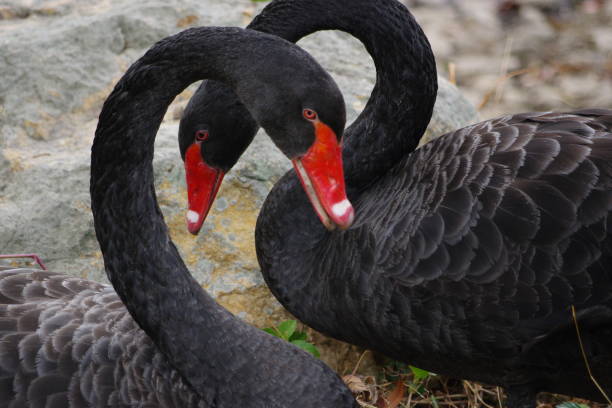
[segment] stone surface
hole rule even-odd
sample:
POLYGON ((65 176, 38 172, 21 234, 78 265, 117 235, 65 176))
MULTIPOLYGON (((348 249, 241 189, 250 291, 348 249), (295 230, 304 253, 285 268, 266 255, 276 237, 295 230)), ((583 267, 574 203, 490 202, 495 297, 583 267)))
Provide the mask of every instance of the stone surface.
MULTIPOLYGON (((130 2, 102 0, 86 2, 68 1, 21 0, 0 2, 0 170, 0 253, 37 252, 52 269, 99 281, 105 280, 102 261, 93 229, 89 198, 89 152, 101 104, 127 66, 159 39, 193 24, 242 25, 262 6, 243 0, 183 0, 130 2)), ((184 176, 176 141, 179 113, 193 91, 191 86, 170 108, 157 138, 154 163, 158 198, 174 240, 195 277, 218 301, 240 317, 261 327, 276 324, 288 317, 268 291, 259 272, 253 244, 253 233, 258 210, 273 183, 291 166, 264 134, 259 134, 235 169, 227 176, 201 233, 196 239, 186 231, 184 217, 186 202, 184 176)), ((360 43, 344 33, 325 31, 300 42, 331 72, 344 92, 349 118, 354 118, 364 106, 374 82, 375 74, 371 60, 360 43)), ((475 109, 447 82, 441 79, 440 93, 428 138, 476 121, 475 109)), ((316 335, 316 340, 326 361, 339 371, 351 369, 362 351, 316 335)))

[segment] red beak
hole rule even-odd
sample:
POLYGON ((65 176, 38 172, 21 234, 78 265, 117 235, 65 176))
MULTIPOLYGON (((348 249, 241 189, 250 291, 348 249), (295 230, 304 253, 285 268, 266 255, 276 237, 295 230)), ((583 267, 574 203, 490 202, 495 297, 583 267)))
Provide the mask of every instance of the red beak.
POLYGON ((188 229, 190 233, 197 235, 207 215, 219 189, 224 175, 222 171, 207 165, 203 160, 201 156, 201 143, 196 142, 187 149, 185 156, 185 162, 186 180, 188 192, 188 205, 189 209, 186 216, 188 229))
POLYGON ((349 228, 354 219, 354 209, 346 196, 341 147, 333 130, 318 120, 314 122, 316 136, 315 141, 305 155, 292 161, 299 178, 317 214, 327 229, 332 230, 337 227, 343 230, 349 228))

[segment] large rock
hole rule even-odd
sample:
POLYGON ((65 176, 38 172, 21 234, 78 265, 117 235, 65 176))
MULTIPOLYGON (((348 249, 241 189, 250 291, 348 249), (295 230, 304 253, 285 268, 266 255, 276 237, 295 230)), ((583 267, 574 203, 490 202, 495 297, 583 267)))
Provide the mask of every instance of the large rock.
MULTIPOLYGON (((52 269, 99 281, 105 281, 102 261, 93 229, 89 198, 89 154, 98 112, 105 97, 127 66, 157 40, 190 24, 242 25, 245 16, 256 11, 249 1, 233 0, 142 2, 132 6, 130 2, 90 2, 88 7, 77 1, 31 1, 15 5, 9 2, 1 15, 11 19, 0 22, 0 165, 0 253, 33 252, 39 253, 52 269)), ((194 275, 218 301, 240 317, 259 326, 276 324, 288 316, 269 293, 260 274, 254 251, 253 233, 258 210, 271 186, 291 165, 263 134, 259 135, 234 170, 227 176, 202 232, 196 239, 186 231, 184 217, 186 198, 182 165, 178 153, 176 137, 180 112, 193 88, 189 88, 170 109, 156 140, 155 170, 158 198, 173 238, 194 275)), ((325 31, 300 42, 334 75, 345 95, 349 117, 354 118, 364 106, 375 79, 372 62, 359 42, 343 33, 325 31)), ((475 121, 475 111, 448 82, 441 80, 439 97, 428 138, 475 121)), ((324 359, 336 369, 351 368, 359 350, 317 337, 324 359)))

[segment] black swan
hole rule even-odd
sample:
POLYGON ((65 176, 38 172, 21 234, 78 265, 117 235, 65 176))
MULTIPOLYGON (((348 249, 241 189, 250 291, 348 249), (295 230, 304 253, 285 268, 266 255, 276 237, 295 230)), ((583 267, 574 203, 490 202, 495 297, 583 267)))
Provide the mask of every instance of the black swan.
POLYGON ((91 168, 91 196, 95 227, 109 278, 114 287, 46 271, 0 268, 0 407, 61 408, 70 407, 286 407, 358 407, 349 390, 332 370, 306 353, 239 320, 217 304, 191 276, 170 239, 155 197, 152 164, 154 139, 165 112, 172 99, 189 84, 201 78, 213 78, 230 83, 280 146, 289 137, 314 139, 314 126, 302 116, 302 101, 341 131, 344 123, 344 103, 334 81, 299 47, 275 37, 243 29, 200 28, 188 30, 159 42, 128 69, 106 101, 101 112, 92 151, 91 168), (266 87, 268 99, 257 98, 259 87, 266 87))
MULTIPOLYGON (((343 150, 347 194, 355 209, 355 223, 346 230, 328 231, 320 224, 307 197, 316 202, 317 194, 305 193, 293 171, 277 182, 261 210, 256 229, 257 252, 263 275, 272 292, 291 313, 310 326, 330 336, 366 347, 437 373, 504 386, 510 407, 533 407, 538 391, 548 391, 601 400, 602 396, 589 378, 579 346, 570 308, 574 305, 588 360, 598 381, 608 390, 612 389, 612 235, 607 229, 612 223, 612 110, 592 109, 566 113, 526 113, 493 119, 449 133, 417 150, 417 144, 429 121, 436 94, 436 72, 433 54, 423 32, 407 9, 394 0, 335 0, 273 0, 248 27, 295 40, 319 29, 340 29, 359 37, 373 57, 377 70, 377 81, 365 110, 345 132, 343 150)), ((234 101, 228 91, 211 82, 199 89, 186 112, 184 131, 196 131, 196 123, 208 123, 208 117, 225 114, 214 104, 234 101), (206 99, 209 91, 216 99, 206 99)), ((255 125, 243 109, 240 115, 222 119, 235 127, 255 125)), ((180 137, 193 140, 194 132, 180 137)), ((243 134, 248 144, 253 134, 243 134)))

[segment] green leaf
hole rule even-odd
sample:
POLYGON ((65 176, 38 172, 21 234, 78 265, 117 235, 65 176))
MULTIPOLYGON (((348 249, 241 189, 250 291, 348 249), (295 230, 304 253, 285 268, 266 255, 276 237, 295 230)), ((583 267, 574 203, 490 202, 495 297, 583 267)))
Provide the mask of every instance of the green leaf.
POLYGON ((262 330, 276 337, 281 337, 279 334, 278 330, 272 327, 268 327, 263 329, 262 330))
POLYGON ((409 364, 409 367, 413 375, 415 383, 416 382, 421 381, 425 379, 430 376, 430 372, 427 371, 413 366, 409 364))
POLYGON ((302 349, 311 354, 316 358, 320 358, 320 354, 317 348, 312 344, 306 341, 302 340, 295 340, 290 343, 302 349))
POLYGON ((296 320, 288 320, 282 322, 278 325, 278 329, 283 339, 288 340, 289 340, 292 335, 295 331, 297 326, 297 324, 296 320))
POLYGON ((567 401, 556 405, 556 408, 590 408, 589 406, 585 404, 567 401))
POLYGON ((429 397, 431 398, 432 406, 435 408, 439 408, 439 405, 437 400, 435 396, 433 394, 429 397))
POLYGON ((304 332, 297 331, 293 333, 289 339, 290 342, 298 340, 302 340, 306 341, 307 339, 307 334, 308 333, 304 332))

